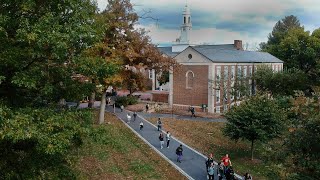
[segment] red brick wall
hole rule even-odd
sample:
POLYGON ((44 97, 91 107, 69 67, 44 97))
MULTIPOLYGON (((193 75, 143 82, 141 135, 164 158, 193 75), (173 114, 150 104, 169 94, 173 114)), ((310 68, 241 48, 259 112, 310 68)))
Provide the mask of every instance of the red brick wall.
POLYGON ((155 102, 161 102, 168 103, 168 95, 170 94, 166 93, 152 93, 152 100, 155 102))
POLYGON ((190 105, 199 106, 202 104, 208 104, 208 66, 206 65, 184 65, 186 66, 182 66, 179 70, 174 71, 173 78, 173 103, 176 104, 190 105), (194 74, 194 76, 192 88, 186 88, 186 73, 191 70, 194 74))

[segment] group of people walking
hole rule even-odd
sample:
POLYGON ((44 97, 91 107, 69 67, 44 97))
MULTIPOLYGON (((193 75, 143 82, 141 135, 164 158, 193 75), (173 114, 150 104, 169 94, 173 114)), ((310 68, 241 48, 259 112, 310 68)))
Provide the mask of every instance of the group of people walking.
MULTIPOLYGON (((226 180, 234 180, 236 179, 235 175, 230 158, 228 154, 224 155, 221 160, 217 165, 218 179, 221 180, 225 179, 226 180)), ((211 153, 206 161, 206 166, 208 179, 210 180, 214 180, 215 169, 213 157, 213 154, 211 153)), ((252 176, 248 173, 246 173, 243 177, 242 179, 245 180, 252 180, 252 176)))
MULTIPOLYGON (((219 180, 236 180, 235 175, 231 162, 230 158, 228 154, 227 154, 223 157, 222 157, 220 162, 218 162, 217 167, 216 165, 218 174, 217 175, 219 180)), ((162 124, 161 118, 158 118, 157 123, 157 130, 160 131, 158 138, 160 142, 160 149, 163 149, 165 145, 165 139, 166 141, 166 148, 169 148, 171 138, 171 134, 168 130, 165 134, 162 131, 163 122, 162 124)), ((213 156, 213 154, 210 154, 206 161, 207 178, 210 180, 214 180, 215 174, 215 166, 213 156)), ((183 148, 181 144, 176 148, 175 154, 176 152, 177 158, 177 162, 180 164, 183 156, 183 148)), ((127 123, 131 123, 130 122, 133 115, 133 121, 136 121, 137 115, 136 111, 135 113, 134 111, 132 117, 130 113, 127 113, 127 123)), ((242 180, 252 180, 252 176, 248 173, 247 173, 243 176, 242 180)), ((142 131, 144 126, 143 121, 140 121, 139 126, 140 131, 142 131)), ((191 113, 191 117, 195 117, 195 112, 193 107, 190 108, 191 113)), ((146 112, 148 112, 149 108, 149 104, 147 104, 146 107, 146 112)), ((124 108, 122 105, 120 108, 122 113, 124 108)))

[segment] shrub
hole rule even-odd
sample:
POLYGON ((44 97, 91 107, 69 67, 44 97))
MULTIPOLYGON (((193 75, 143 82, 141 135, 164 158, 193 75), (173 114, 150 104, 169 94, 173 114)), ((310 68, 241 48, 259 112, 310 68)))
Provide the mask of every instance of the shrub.
POLYGON ((120 96, 116 98, 115 102, 117 107, 120 107, 121 105, 125 106, 125 107, 129 105, 133 105, 138 103, 138 98, 133 96, 121 96, 120 98, 120 96))

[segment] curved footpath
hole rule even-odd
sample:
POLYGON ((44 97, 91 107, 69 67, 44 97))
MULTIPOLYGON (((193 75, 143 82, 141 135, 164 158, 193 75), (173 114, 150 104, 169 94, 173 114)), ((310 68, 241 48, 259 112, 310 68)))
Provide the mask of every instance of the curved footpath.
MULTIPOLYGON (((133 121, 133 116, 129 124, 127 121, 127 113, 133 114, 132 112, 124 110, 122 113, 120 109, 116 108, 115 115, 121 120, 139 137, 146 143, 154 150, 158 153, 171 164, 179 171, 183 174, 189 179, 202 180, 206 180, 207 178, 205 164, 206 158, 207 157, 180 141, 173 136, 172 137, 170 143, 170 147, 166 149, 166 141, 163 149, 160 148, 160 142, 158 138, 160 132, 158 131, 156 126, 152 124, 144 118, 145 113, 138 113, 138 117, 137 117, 136 121, 133 121), (183 157, 181 163, 176 162, 177 158, 175 152, 176 148, 181 144, 183 145, 183 157), (142 120, 144 127, 141 132, 139 128, 139 124, 142 120)), ((107 106, 106 111, 113 113, 114 111, 112 106, 107 106)), ((215 166, 215 179, 218 179, 217 173, 217 169, 215 166)), ((198 120, 201 118, 193 118, 193 120, 198 119, 198 120)), ((236 177, 242 179, 237 174, 236 177)), ((165 131, 162 132, 166 135, 165 131)))

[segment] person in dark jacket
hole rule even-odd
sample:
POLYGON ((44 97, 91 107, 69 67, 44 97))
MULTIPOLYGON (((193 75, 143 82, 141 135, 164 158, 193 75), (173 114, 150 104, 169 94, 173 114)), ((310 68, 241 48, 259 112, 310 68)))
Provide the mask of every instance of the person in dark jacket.
POLYGON ((226 176, 226 180, 235 180, 234 176, 234 172, 232 166, 228 166, 230 167, 227 167, 225 175, 226 176))
POLYGON ((161 149, 163 149, 164 141, 164 136, 162 132, 159 134, 160 145, 161 149))
POLYGON ((224 166, 222 162, 219 162, 218 165, 218 179, 221 180, 225 177, 224 172, 224 166))
POLYGON ((214 161, 213 158, 213 154, 211 153, 208 157, 205 164, 206 164, 206 169, 208 169, 210 167, 211 163, 215 162, 214 161))
POLYGON ((243 178, 245 180, 252 180, 252 176, 248 173, 246 173, 243 178))
POLYGON ((180 145, 176 150, 177 158, 177 162, 181 163, 181 158, 182 160, 183 152, 182 154, 183 150, 181 143, 180 145))
POLYGON ((137 113, 135 111, 133 114, 133 121, 135 121, 137 116, 137 113))
POLYGON ((162 123, 160 118, 159 117, 157 123, 158 131, 161 131, 162 127, 162 123))

